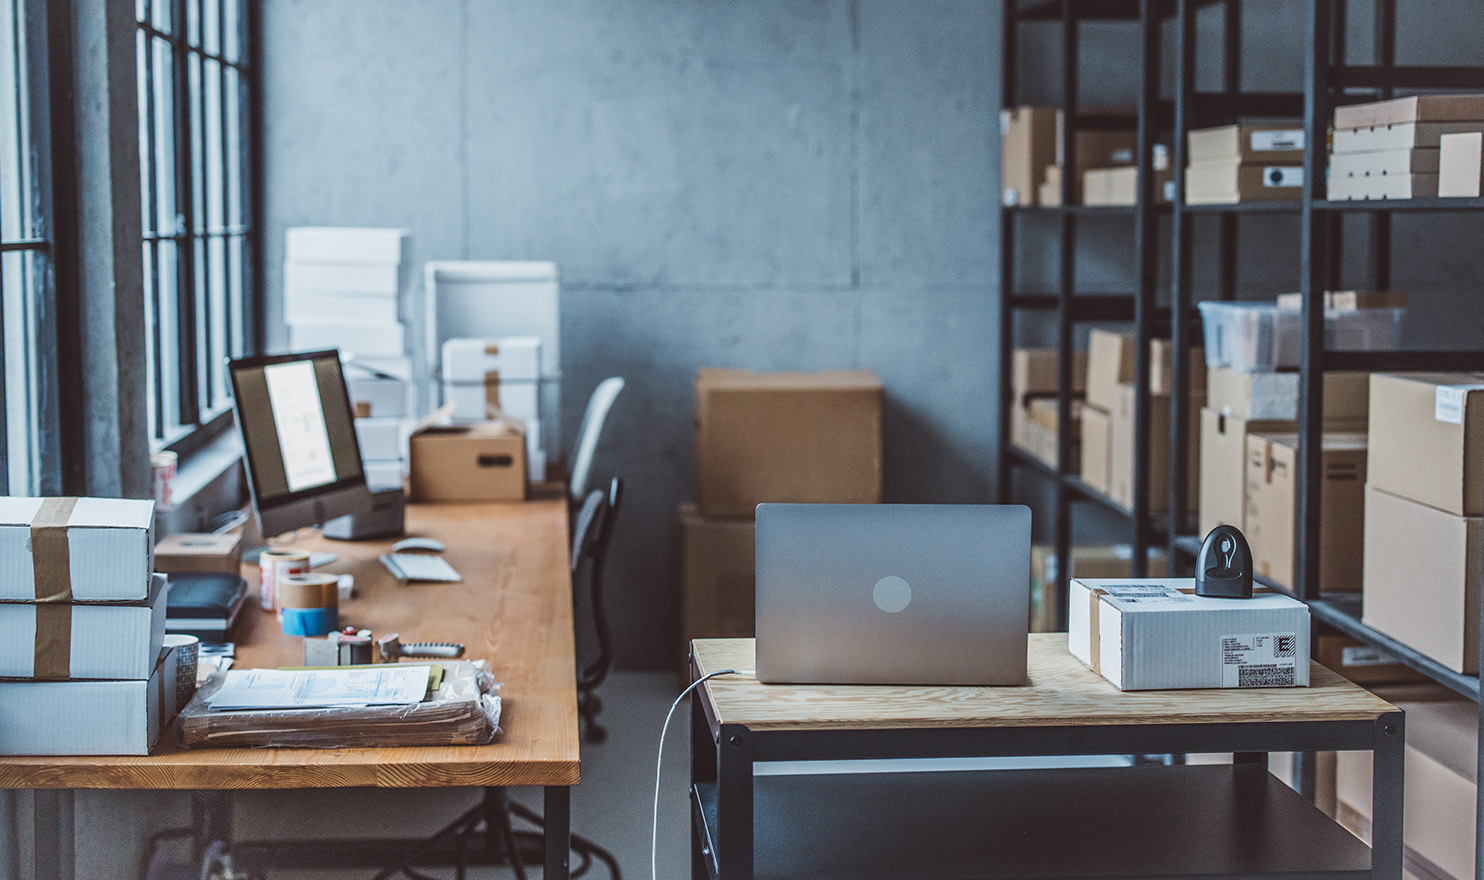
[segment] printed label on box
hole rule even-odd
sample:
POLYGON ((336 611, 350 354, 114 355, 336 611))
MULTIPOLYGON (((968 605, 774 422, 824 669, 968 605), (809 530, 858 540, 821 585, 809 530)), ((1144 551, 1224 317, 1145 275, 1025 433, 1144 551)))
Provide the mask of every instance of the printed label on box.
POLYGON ((1222 636, 1222 687, 1291 687, 1296 685, 1296 659, 1297 638, 1294 633, 1281 633, 1230 635, 1222 636))
POLYGON ((1344 647, 1341 652, 1341 666, 1346 667, 1364 667, 1386 665, 1398 662, 1397 658, 1385 653, 1374 647, 1357 645, 1344 647))
POLYGON ((1251 133, 1250 140, 1251 149, 1255 152, 1268 151, 1286 151, 1303 149, 1305 145, 1305 132, 1301 129, 1292 129, 1273 131, 1260 131, 1251 133))
POLYGON ((1121 604, 1167 604, 1188 603, 1194 601, 1191 597, 1174 588, 1161 585, 1120 585, 1099 588, 1110 598, 1116 600, 1121 604))
POLYGON ((1265 166, 1262 177, 1264 186, 1269 188, 1292 187, 1298 187, 1303 185, 1303 168, 1299 166, 1265 166))
POLYGON ((1463 425, 1464 408, 1468 393, 1474 390, 1484 389, 1484 385, 1437 386, 1435 394, 1435 421, 1459 425, 1463 425))

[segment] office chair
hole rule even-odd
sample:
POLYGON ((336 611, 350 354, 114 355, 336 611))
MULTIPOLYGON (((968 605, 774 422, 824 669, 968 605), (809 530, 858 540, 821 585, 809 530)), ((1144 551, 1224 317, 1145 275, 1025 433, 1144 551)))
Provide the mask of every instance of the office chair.
POLYGON ((625 386, 625 380, 621 377, 611 377, 602 381, 594 390, 590 398, 579 429, 577 443, 573 451, 569 485, 569 500, 573 507, 584 503, 592 464, 607 416, 614 402, 625 386))
POLYGON ((598 743, 606 739, 606 730, 596 719, 603 705, 595 690, 606 678, 612 666, 611 634, 606 616, 602 588, 605 563, 622 497, 622 480, 616 477, 611 480, 607 493, 596 489, 588 494, 577 514, 574 525, 571 561, 575 608, 581 604, 576 593, 583 562, 587 561, 588 585, 587 602, 597 643, 597 654, 589 664, 580 666, 578 674, 578 710, 589 742, 598 743))

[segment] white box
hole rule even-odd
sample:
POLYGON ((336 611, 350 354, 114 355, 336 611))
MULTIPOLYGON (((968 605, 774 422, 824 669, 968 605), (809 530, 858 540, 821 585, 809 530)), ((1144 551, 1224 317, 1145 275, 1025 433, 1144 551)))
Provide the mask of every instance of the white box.
POLYGON ((540 417, 539 398, 539 384, 535 382, 501 381, 495 386, 488 386, 483 383, 443 383, 444 403, 455 403, 454 420, 484 420, 490 417, 488 409, 492 396, 505 416, 530 424, 537 423, 540 417))
POLYGON ((1441 135, 1484 130, 1484 122, 1466 122, 1405 122, 1351 129, 1338 129, 1333 132, 1332 154, 1359 152, 1398 150, 1416 148, 1436 148, 1440 146, 1441 135))
POLYGON ((381 297, 395 299, 402 289, 401 270, 399 264, 343 263, 316 263, 289 261, 284 266, 284 287, 286 299, 291 301, 301 292, 315 292, 353 294, 362 297, 381 297))
POLYGON ((1440 150, 1438 196, 1443 197, 1480 197, 1484 182, 1484 134, 1476 132, 1443 135, 1440 142, 1440 150))
POLYGON ((1069 593, 1069 649, 1073 655, 1122 690, 1307 686, 1309 682, 1309 610, 1304 604, 1279 593, 1259 593, 1247 601, 1193 596, 1194 578, 1174 579, 1073 579, 1069 593))
POLYGON ((354 424, 362 460, 400 460, 406 457, 407 437, 410 427, 406 420, 392 417, 380 418, 355 418, 354 424))
POLYGON ((86 498, 67 499, 52 498, 0 497, 0 602, 29 602, 37 600, 37 567, 33 548, 45 547, 47 540, 65 540, 68 548, 66 563, 72 601, 143 601, 150 595, 154 540, 153 522, 154 502, 146 500, 86 498), (59 508, 66 514, 65 524, 57 522, 54 529, 45 527, 59 508))
POLYGON ((1327 178, 1327 188, 1326 197, 1330 200, 1362 200, 1431 198, 1438 196, 1439 174, 1393 174, 1365 177, 1342 177, 1331 173, 1327 178))
POLYGON ((153 747, 167 723, 179 708, 176 704, 175 667, 165 652, 157 652, 158 659, 148 680, 114 681, 0 681, 0 754, 19 755, 147 755, 153 747))
POLYGON ((410 243, 410 232, 402 229, 335 227, 295 227, 286 230, 286 260, 292 262, 348 263, 370 263, 395 264, 408 262, 407 248, 410 243))
POLYGON ((444 381, 458 383, 483 383, 492 372, 501 381, 536 381, 540 375, 540 359, 541 341, 535 335, 484 339, 450 339, 445 342, 442 349, 442 377, 444 381))
POLYGON ((413 367, 410 358, 404 353, 392 356, 364 356, 352 351, 346 354, 355 356, 349 360, 342 356, 342 365, 347 374, 361 378, 373 378, 388 379, 411 383, 413 376, 413 367))
POLYGON ((398 300, 394 297, 374 296, 364 296, 346 293, 313 291, 315 292, 296 292, 285 297, 285 318, 288 323, 394 323, 400 319, 398 300))
POLYGON ((363 461, 362 468, 369 488, 373 491, 390 488, 397 488, 402 486, 406 475, 405 462, 401 458, 391 460, 363 461))
POLYGON ((352 355, 358 360, 373 358, 401 358, 405 356, 405 327, 399 323, 373 324, 357 324, 342 322, 298 323, 289 325, 291 348, 296 351, 314 351, 326 349, 339 349, 343 355, 352 355))
POLYGON ((353 406, 364 403, 370 407, 370 416, 375 418, 388 417, 402 417, 408 415, 407 400, 410 388, 408 382, 398 379, 362 378, 347 378, 346 383, 349 396, 353 406))
MULTIPOLYGON (((1423 148, 1353 153, 1337 153, 1330 156, 1328 173, 1332 177, 1361 177, 1439 173, 1440 161, 1440 149, 1423 148)), ((1444 136, 1444 142, 1448 138, 1456 135, 1444 136)))
POLYGON ((0 603, 0 678, 95 679, 143 680, 149 677, 161 648, 165 632, 166 603, 164 599, 166 579, 163 574, 154 574, 150 598, 141 603, 121 604, 70 604, 39 606, 35 603, 0 603), (42 612, 61 612, 60 622, 52 615, 53 622, 70 624, 64 636, 68 650, 66 669, 53 674, 44 674, 36 668, 38 636, 38 618, 42 612))

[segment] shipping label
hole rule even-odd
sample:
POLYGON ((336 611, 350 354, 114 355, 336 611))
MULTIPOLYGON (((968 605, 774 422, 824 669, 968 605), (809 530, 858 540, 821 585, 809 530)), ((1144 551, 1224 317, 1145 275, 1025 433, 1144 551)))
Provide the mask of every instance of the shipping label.
POLYGON ((1300 150, 1305 147, 1305 133, 1303 129, 1290 129, 1288 130, 1264 131, 1252 132, 1250 136, 1250 147, 1253 152, 1262 152, 1300 150))
POLYGON ((1295 632, 1283 633, 1232 635, 1223 636, 1221 640, 1222 668, 1222 686, 1240 688, 1263 687, 1291 687, 1296 685, 1297 639, 1295 632))
POLYGON ((1108 599, 1114 600, 1120 605, 1148 605, 1189 603, 1194 601, 1192 597, 1175 588, 1158 584, 1124 584, 1098 587, 1108 599))
POLYGON ((1467 385, 1437 386, 1435 393, 1435 420, 1462 426, 1467 396, 1470 391, 1484 389, 1484 385, 1467 385))

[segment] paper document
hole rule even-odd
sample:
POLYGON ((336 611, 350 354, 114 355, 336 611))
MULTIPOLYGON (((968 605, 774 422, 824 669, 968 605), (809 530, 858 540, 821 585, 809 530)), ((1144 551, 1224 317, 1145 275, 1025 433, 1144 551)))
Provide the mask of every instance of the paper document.
POLYGON ((420 702, 428 689, 431 671, 430 667, 395 664, 385 664, 375 669, 337 669, 290 671, 271 669, 229 670, 221 689, 211 698, 211 709, 281 709, 410 704, 420 702))

